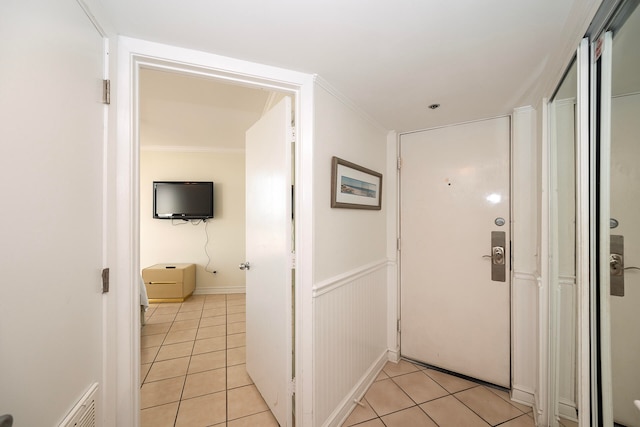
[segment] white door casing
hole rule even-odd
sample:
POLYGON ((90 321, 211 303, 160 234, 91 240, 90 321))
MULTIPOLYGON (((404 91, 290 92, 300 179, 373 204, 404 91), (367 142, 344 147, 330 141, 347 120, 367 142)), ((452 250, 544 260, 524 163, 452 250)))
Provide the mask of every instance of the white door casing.
POLYGON ((289 384, 292 377, 292 346, 291 249, 292 212, 291 197, 291 98, 285 97, 246 132, 246 261, 250 263, 246 273, 246 361, 247 371, 281 426, 291 425, 291 396, 289 392, 289 384))
POLYGON ((493 119, 402 135, 400 141, 402 167, 400 175, 401 273, 401 355, 411 359, 505 387, 510 387, 510 232, 509 170, 510 118, 493 119), (491 231, 505 232, 506 247, 505 266, 506 282, 491 281, 491 259, 482 257, 491 253, 491 231), (495 225, 496 218, 504 219, 504 226, 495 225))

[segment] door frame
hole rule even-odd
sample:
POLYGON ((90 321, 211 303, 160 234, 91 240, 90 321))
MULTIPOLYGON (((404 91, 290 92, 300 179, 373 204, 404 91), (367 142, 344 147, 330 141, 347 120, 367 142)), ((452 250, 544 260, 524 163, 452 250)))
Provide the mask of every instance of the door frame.
POLYGON ((295 302, 295 347, 286 350, 295 352, 295 382, 292 388, 295 398, 296 424, 306 425, 311 423, 312 407, 312 252, 300 250, 312 246, 312 199, 313 88, 315 77, 311 75, 198 51, 120 36, 118 40, 117 130, 116 157, 116 223, 115 232, 117 257, 114 261, 113 274, 117 304, 117 390, 118 404, 117 425, 138 427, 140 408, 139 394, 140 344, 139 276, 140 272, 139 249, 139 133, 138 124, 139 84, 138 77, 141 66, 186 74, 204 76, 233 83, 287 92, 295 98, 296 120, 294 209, 296 213, 295 233, 296 263, 294 278, 296 285, 295 302))

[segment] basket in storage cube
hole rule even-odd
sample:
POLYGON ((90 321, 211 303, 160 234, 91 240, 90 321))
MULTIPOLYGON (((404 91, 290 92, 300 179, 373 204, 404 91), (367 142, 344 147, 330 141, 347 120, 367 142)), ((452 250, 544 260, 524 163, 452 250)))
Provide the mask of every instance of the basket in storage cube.
POLYGON ((150 303, 170 302, 182 302, 192 294, 195 288, 195 264, 181 263, 175 264, 157 264, 142 270, 142 275, 147 292, 148 298, 150 303))

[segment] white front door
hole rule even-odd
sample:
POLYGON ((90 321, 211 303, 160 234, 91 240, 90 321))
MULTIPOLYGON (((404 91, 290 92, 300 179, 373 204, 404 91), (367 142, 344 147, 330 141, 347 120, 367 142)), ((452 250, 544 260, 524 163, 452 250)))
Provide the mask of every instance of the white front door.
POLYGON ((509 166, 510 119, 506 117, 402 135, 400 141, 402 164, 400 175, 401 187, 401 356, 505 387, 510 387, 510 232, 509 166), (502 261, 497 253, 492 259, 492 234, 504 236, 502 261), (492 281, 492 268, 501 269, 505 281, 492 281))
POLYGON ((288 391, 292 375, 292 300, 291 296, 292 270, 291 256, 292 244, 292 145, 290 136, 291 122, 291 98, 285 97, 246 132, 246 260, 249 264, 246 270, 246 364, 248 372, 281 427, 291 425, 291 395, 288 391))

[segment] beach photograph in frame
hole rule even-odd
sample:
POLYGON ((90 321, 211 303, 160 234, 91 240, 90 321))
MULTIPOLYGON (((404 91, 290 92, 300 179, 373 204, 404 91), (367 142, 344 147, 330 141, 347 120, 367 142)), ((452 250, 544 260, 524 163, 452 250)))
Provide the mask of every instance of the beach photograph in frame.
POLYGON ((331 208, 338 208, 365 209, 374 210, 381 210, 382 174, 347 161, 334 156, 332 160, 331 195, 331 208))

